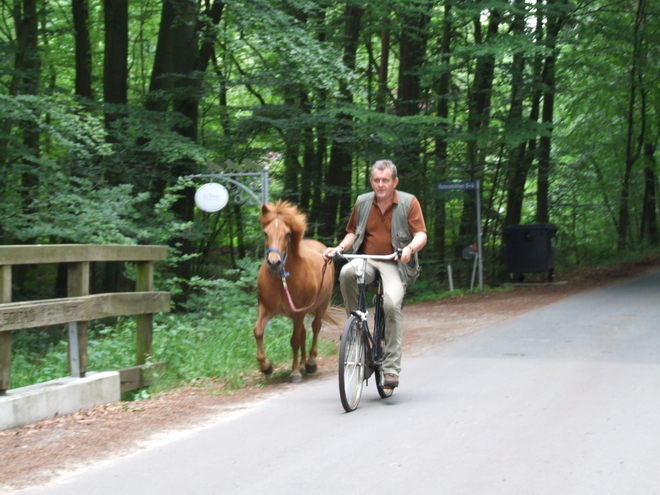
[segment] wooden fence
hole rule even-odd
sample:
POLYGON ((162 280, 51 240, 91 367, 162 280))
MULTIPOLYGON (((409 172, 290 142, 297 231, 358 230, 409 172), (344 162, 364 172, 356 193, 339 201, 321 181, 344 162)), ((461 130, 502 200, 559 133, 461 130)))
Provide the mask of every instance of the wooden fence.
MULTIPOLYGON (((88 320, 136 314, 137 321, 136 367, 125 370, 127 378, 121 381, 135 381, 135 372, 140 376, 141 367, 152 353, 152 338, 153 332, 152 317, 154 312, 168 312, 170 308, 170 294, 166 292, 153 292, 154 261, 165 260, 168 247, 159 246, 101 245, 63 244, 59 245, 22 245, 0 246, 0 395, 5 395, 10 386, 11 376, 11 331, 68 323, 69 357, 69 368, 72 376, 83 377, 87 371, 87 340, 88 320), (68 263, 68 285, 66 298, 12 303, 12 265, 41 264, 48 263, 68 263), (137 263, 136 292, 107 293, 90 295, 90 262, 128 261, 137 263)), ((122 384, 122 392, 140 386, 140 377, 137 384, 122 384)))

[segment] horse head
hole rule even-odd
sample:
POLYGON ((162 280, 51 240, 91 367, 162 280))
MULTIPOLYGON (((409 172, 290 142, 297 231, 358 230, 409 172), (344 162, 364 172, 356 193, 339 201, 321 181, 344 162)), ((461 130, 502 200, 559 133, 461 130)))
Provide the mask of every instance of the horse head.
POLYGON ((279 201, 275 204, 263 204, 261 211, 261 222, 265 238, 267 268, 270 273, 277 276, 287 276, 286 263, 290 255, 297 256, 299 247, 306 228, 306 218, 304 214, 300 213, 296 207, 287 202, 279 201))

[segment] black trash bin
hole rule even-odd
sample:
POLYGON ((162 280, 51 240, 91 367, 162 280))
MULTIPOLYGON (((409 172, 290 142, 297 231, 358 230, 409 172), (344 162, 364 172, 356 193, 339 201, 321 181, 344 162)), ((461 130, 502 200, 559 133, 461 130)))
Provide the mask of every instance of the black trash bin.
POLYGON ((547 281, 552 281, 554 265, 555 237, 558 228, 552 224, 528 224, 524 225, 509 225, 504 228, 508 266, 512 280, 522 282, 525 273, 547 273, 547 281))

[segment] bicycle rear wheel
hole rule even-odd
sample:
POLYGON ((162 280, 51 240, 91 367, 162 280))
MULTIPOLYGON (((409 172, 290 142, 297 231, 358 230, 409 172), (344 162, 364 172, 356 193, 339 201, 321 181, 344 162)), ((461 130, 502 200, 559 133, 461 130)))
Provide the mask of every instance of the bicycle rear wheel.
POLYGON ((364 380, 365 362, 365 343, 360 320, 354 315, 347 320, 341 339, 339 358, 339 388, 341 401, 344 408, 347 412, 351 412, 357 408, 362 394, 364 380))
POLYGON ((382 368, 382 364, 384 349, 384 343, 385 321, 382 305, 382 299, 377 301, 375 316, 374 333, 375 356, 376 362, 380 363, 375 374, 376 387, 381 398, 387 398, 391 396, 394 390, 393 388, 386 388, 383 386, 384 382, 384 374, 382 368))

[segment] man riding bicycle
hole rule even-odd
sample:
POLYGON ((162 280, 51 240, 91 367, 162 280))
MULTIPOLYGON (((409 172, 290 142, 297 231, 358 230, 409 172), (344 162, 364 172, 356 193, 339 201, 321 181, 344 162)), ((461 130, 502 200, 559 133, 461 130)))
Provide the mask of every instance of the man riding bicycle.
MULTIPOLYGON (((378 160, 372 167, 370 180, 373 192, 359 195, 346 228, 347 234, 337 247, 329 248, 324 253, 325 260, 352 248, 357 253, 372 255, 388 255, 398 248, 403 250, 397 262, 368 260, 365 283, 374 282, 376 273, 380 273, 384 289, 385 335, 385 345, 383 362, 384 386, 388 388, 398 387, 401 368, 401 348, 403 332, 402 302, 407 286, 414 282, 419 273, 417 254, 427 243, 426 228, 420 204, 415 196, 395 189, 399 183, 396 166, 390 160, 378 160)), ((356 260, 343 266, 340 275, 340 287, 348 315, 358 307, 358 297, 355 270, 363 262, 356 260)))

